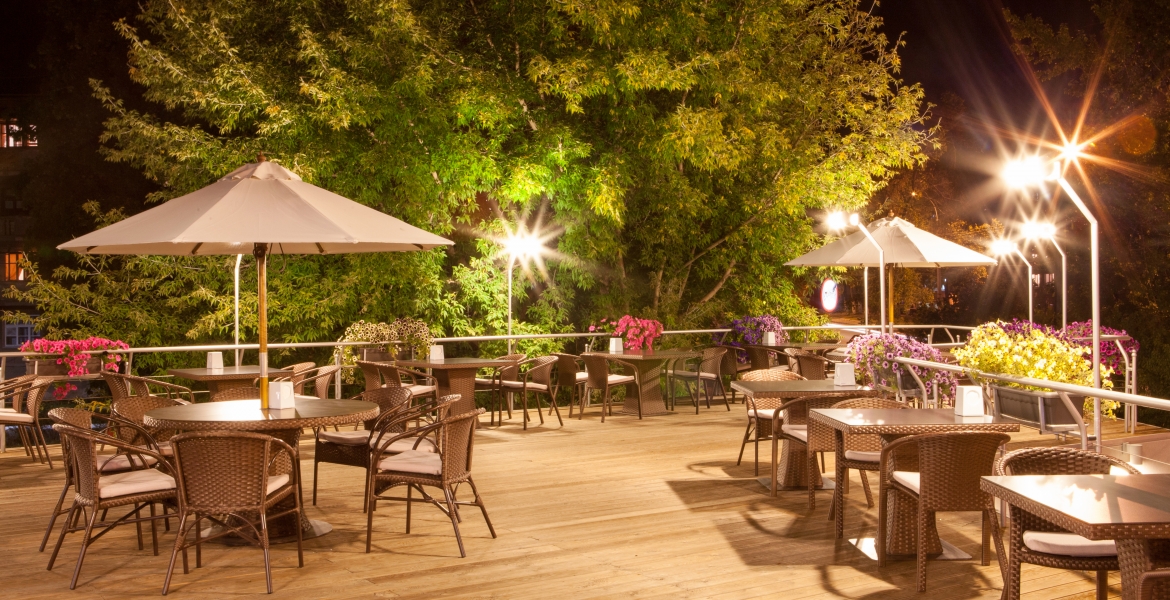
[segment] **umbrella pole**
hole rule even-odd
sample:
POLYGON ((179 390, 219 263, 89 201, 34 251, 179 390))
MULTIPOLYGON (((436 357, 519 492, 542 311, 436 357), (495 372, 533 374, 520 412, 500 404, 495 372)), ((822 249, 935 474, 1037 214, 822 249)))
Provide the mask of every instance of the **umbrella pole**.
POLYGON ((260 368, 260 389, 261 409, 269 409, 269 389, 267 346, 267 318, 266 313, 267 305, 266 282, 266 259, 268 248, 267 244, 255 243, 253 253, 257 263, 258 282, 259 352, 258 360, 260 368))
POLYGON ((867 327, 869 324, 868 299, 868 266, 863 267, 864 275, 864 306, 865 316, 864 323, 867 327))
POLYGON ((243 254, 238 254, 235 265, 234 282, 234 342, 237 347, 235 351, 235 360, 234 365, 238 367, 241 364, 242 352, 238 347, 240 342, 239 337, 239 293, 240 271, 243 254))

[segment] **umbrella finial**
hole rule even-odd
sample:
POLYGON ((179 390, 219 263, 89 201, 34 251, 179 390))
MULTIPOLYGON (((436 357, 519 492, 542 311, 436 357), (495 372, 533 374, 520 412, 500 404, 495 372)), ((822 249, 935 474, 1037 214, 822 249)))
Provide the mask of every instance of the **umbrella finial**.
POLYGON ((259 151, 257 158, 257 162, 261 163, 266 161, 267 160, 265 155, 263 151, 261 151, 260 153, 259 151))

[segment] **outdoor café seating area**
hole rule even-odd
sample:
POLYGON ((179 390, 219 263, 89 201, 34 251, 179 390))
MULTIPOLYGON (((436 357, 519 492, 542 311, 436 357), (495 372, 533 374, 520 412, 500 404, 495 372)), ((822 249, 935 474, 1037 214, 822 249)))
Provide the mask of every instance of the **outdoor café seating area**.
MULTIPOLYGON (((114 397, 109 414, 59 406, 49 411, 45 428, 23 428, 24 451, 14 446, 0 456, 0 519, 6 524, 8 572, 21 572, 20 581, 5 583, 26 597, 279 594, 288 597, 784 597, 919 598, 922 590, 948 598, 1082 598, 1123 593, 1123 520, 1132 515, 1157 536, 1152 498, 1169 491, 1089 474, 1160 473, 1157 459, 1143 462, 1107 446, 1105 454, 1082 450, 1074 435, 1055 435, 998 412, 966 418, 912 390, 839 383, 839 343, 817 348, 749 346, 752 361, 733 358, 741 349, 724 347, 529 357, 358 360, 364 391, 352 398, 336 398, 338 367, 307 362, 270 370, 296 392, 295 408, 259 410, 256 372, 250 367, 178 370, 166 380, 105 373, 101 374, 114 397), (1090 513, 1093 498, 1081 497, 1062 509, 1060 499, 1076 484, 1087 490, 1104 480, 1101 496, 1124 499, 1112 529, 1090 513), (1118 535, 1117 549, 1097 537, 1118 535)), ((1 384, 12 411, 38 414, 50 382, 47 376, 28 375, 1 384)), ((1166 431, 1139 423, 1131 432, 1123 418, 1102 423, 1105 441, 1166 431)))

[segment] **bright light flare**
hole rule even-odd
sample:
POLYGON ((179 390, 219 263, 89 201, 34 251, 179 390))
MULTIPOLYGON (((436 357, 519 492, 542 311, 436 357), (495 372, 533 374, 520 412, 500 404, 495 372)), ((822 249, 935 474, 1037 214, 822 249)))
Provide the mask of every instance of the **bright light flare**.
POLYGON ((1008 240, 1002 239, 994 241, 991 245, 991 252, 997 256, 1004 256, 1012 254, 1017 250, 1016 244, 1008 240))
POLYGON ((1010 161, 1005 165, 1002 175, 1003 180, 1012 188, 1019 189, 1040 184, 1047 178, 1044 162, 1039 156, 1031 156, 1023 159, 1010 161))
POLYGON ((829 213, 826 219, 826 224, 829 229, 835 231, 843 230, 847 225, 847 217, 843 212, 837 211, 829 213))
POLYGON ((1082 143, 1068 142, 1061 147, 1059 156, 1062 161, 1071 162, 1085 155, 1082 152, 1089 143, 1082 143))
POLYGON ((1055 237, 1056 229, 1055 224, 1044 222, 1029 221, 1024 223, 1021 228, 1021 232, 1024 238, 1031 240, 1042 239, 1050 240, 1055 237))
POLYGON ((543 254, 546 249, 540 237, 534 233, 518 231, 509 235, 503 239, 501 243, 505 252, 513 258, 518 258, 525 259, 538 257, 543 254))

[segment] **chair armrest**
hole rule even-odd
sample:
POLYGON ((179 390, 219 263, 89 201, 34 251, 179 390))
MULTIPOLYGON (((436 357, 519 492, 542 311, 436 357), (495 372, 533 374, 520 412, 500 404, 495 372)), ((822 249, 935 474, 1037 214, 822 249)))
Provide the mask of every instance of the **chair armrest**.
POLYGON ((880 454, 879 465, 879 475, 883 486, 888 484, 892 470, 889 463, 894 453, 904 446, 917 445, 919 436, 913 435, 899 438, 883 446, 880 454))
POLYGON ((1138 582, 1139 588, 1139 596, 1140 600, 1153 600, 1156 596, 1155 592, 1159 586, 1158 583, 1166 581, 1170 586, 1170 569, 1157 569, 1159 570, 1147 571, 1141 575, 1138 582))
POLYGON ((412 376, 413 379, 421 378, 425 380, 434 380, 434 377, 423 372, 403 367, 397 366, 396 367, 400 372, 404 372, 412 376))

